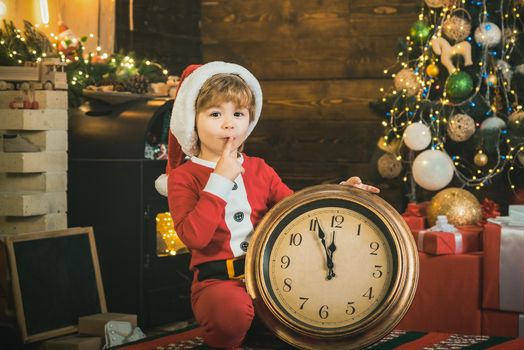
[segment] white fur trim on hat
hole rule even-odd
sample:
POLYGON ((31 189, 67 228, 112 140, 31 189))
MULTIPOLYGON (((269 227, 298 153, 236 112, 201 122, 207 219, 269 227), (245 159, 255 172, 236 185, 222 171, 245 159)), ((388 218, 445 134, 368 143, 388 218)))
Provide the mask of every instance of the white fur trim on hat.
POLYGON ((155 181, 155 188, 160 195, 167 197, 168 193, 167 188, 167 180, 168 176, 165 174, 161 174, 155 181))
POLYGON ((240 65, 218 61, 214 61, 201 66, 187 76, 181 84, 174 102, 170 125, 171 131, 177 139, 184 153, 189 156, 196 156, 199 151, 197 144, 198 137, 195 130, 196 108, 196 101, 202 87, 206 81, 214 75, 222 73, 230 73, 239 75, 246 83, 253 93, 255 100, 255 115, 248 128, 247 135, 251 133, 256 125, 260 116, 263 102, 262 91, 259 83, 252 73, 240 65))

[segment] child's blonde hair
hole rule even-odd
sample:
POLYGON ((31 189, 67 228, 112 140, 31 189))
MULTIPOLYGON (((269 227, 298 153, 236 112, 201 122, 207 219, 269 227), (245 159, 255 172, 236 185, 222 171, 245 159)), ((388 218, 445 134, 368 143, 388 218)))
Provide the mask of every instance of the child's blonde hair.
POLYGON ((205 82, 200 90, 195 107, 197 116, 200 111, 201 111, 210 107, 217 106, 224 102, 231 102, 242 108, 247 108, 249 112, 249 121, 253 122, 255 118, 255 99, 252 91, 243 79, 239 75, 228 73, 220 73, 215 75, 214 75, 205 82))

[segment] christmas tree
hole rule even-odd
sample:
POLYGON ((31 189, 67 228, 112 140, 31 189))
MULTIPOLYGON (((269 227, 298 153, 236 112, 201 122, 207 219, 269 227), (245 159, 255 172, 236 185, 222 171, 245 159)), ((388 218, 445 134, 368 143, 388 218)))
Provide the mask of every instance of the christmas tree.
POLYGON ((504 175, 511 189, 523 177, 524 155, 524 112, 522 102, 524 98, 524 36, 521 16, 524 4, 520 1, 504 0, 425 0, 418 18, 411 28, 409 34, 401 43, 396 65, 385 70, 385 74, 391 74, 395 86, 372 106, 383 116, 384 133, 378 144, 375 166, 381 178, 400 178, 407 182, 411 200, 416 200, 415 192, 418 187, 434 192, 451 185, 479 190, 492 183, 494 177, 504 175))

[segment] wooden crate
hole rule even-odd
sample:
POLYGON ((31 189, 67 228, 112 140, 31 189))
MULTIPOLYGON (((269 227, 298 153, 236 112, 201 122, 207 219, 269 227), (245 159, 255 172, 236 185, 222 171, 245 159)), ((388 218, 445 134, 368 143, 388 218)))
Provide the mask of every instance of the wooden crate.
POLYGON ((36 192, 26 193, 22 192, 0 193, 0 216, 22 216, 24 217, 47 214, 65 213, 67 210, 67 196, 65 191, 60 192, 36 192))
POLYGON ((0 192, 33 192, 37 191, 44 192, 50 192, 67 191, 67 172, 46 172, 44 173, 0 173, 0 192))
POLYGON ((42 110, 43 109, 35 110, 7 109, 0 109, 0 129, 7 130, 67 130, 67 125, 68 121, 67 110, 52 109, 42 110))
MULTIPOLYGON (((67 110, 68 106, 68 102, 67 91, 51 90, 36 90, 35 93, 35 98, 39 105, 39 110, 67 110)), ((9 109, 9 103, 16 97, 23 96, 21 91, 12 90, 10 91, 2 91, 0 94, 0 109, 9 109)))
POLYGON ((16 234, 41 231, 60 230, 67 228, 67 216, 64 212, 59 214, 51 214, 32 216, 25 217, 13 216, 0 216, 0 234, 16 234))
POLYGON ((2 152, 0 155, 0 172, 30 173, 41 172, 52 172, 67 171, 67 152, 36 152, 8 153, 2 152))

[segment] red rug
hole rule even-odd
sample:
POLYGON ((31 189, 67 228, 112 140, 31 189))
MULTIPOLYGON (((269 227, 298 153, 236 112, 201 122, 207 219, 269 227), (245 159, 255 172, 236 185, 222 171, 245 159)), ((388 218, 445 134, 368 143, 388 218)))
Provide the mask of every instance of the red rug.
MULTIPOLYGON (((485 349, 496 350, 524 350, 524 338, 515 338, 480 336, 439 333, 434 332, 430 333, 395 330, 379 342, 366 348, 372 350, 387 350, 391 349, 402 350, 418 350, 422 349, 433 350, 455 349, 466 350, 481 350, 485 349)), ((124 345, 112 349, 127 350, 174 350, 193 349, 197 350, 211 349, 203 343, 202 336, 203 332, 201 328, 195 326, 172 333, 142 340, 137 342, 124 345)), ((259 339, 252 337, 246 341, 243 349, 248 350, 290 350, 294 348, 273 337, 265 335, 259 339)))

